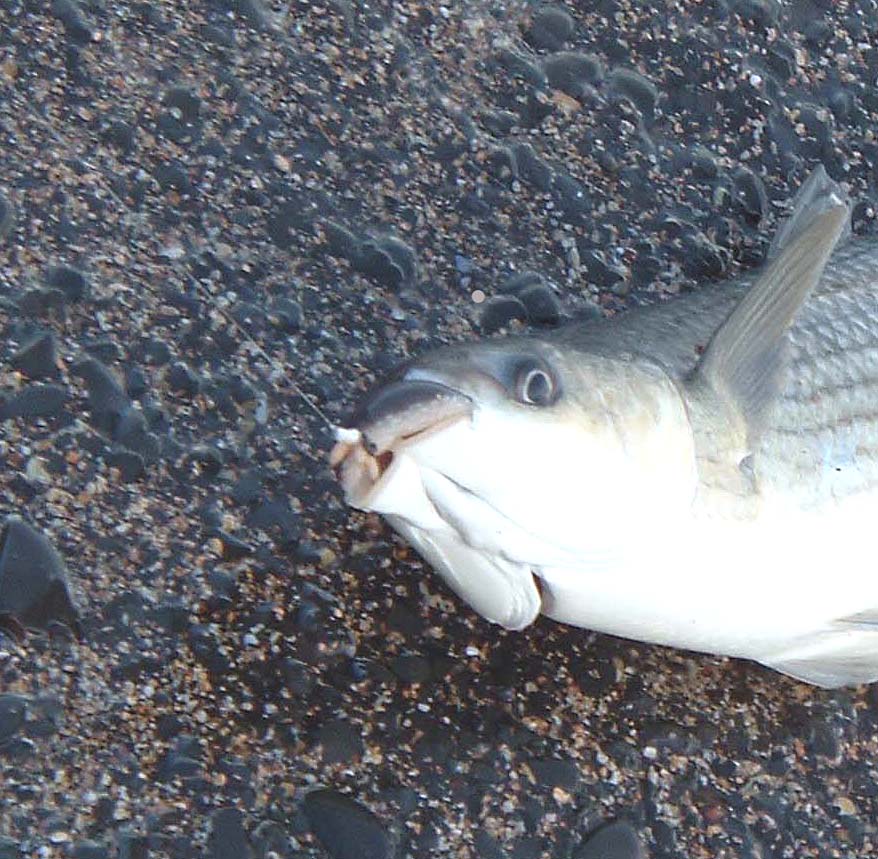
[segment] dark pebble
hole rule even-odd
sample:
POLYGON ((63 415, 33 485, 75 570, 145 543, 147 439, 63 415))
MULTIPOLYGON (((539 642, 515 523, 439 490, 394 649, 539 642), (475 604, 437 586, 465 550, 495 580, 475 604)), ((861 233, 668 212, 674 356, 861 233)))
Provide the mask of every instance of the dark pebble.
POLYGON ((87 296, 89 289, 89 283, 85 274, 75 267, 64 265, 50 267, 46 275, 46 284, 51 288, 62 292, 67 301, 74 302, 82 300, 87 296))
POLYGON ((130 402, 120 382, 110 369, 95 358, 87 358, 76 362, 71 371, 85 382, 92 425, 99 429, 112 435, 116 430, 126 412, 131 408, 130 402))
POLYGON ((357 270, 380 284, 396 290, 416 283, 418 268, 417 260, 414 250, 401 240, 390 236, 364 240, 361 246, 360 255, 353 265, 357 270))
POLYGON ((486 301, 481 312, 479 325, 482 331, 487 334, 494 333, 507 325, 514 320, 525 322, 528 318, 528 312, 522 301, 513 295, 498 295, 490 298, 486 301))
POLYGON ((574 31, 575 23, 572 17, 564 8, 556 6, 547 6, 537 11, 533 17, 528 31, 526 35, 528 42, 536 48, 554 51, 560 50, 571 37, 574 31))
POLYGON ((250 839, 258 859, 271 859, 288 856, 288 846, 289 838, 284 828, 280 823, 270 820, 263 820, 253 828, 250 839))
POLYGON ((740 167, 735 173, 733 178, 736 201, 750 221, 755 225, 759 223, 766 215, 768 211, 768 197, 763 181, 753 171, 745 167, 740 167))
POLYGON ((390 667, 394 674, 403 682, 413 684, 420 684, 429 681, 431 674, 430 662, 422 656, 415 654, 404 654, 395 658, 390 667))
POLYGON ((148 859, 150 852, 148 838, 126 827, 121 829, 117 833, 116 838, 118 849, 117 859, 148 859))
POLYGON ((4 744, 24 727, 28 708, 28 700, 22 696, 15 694, 2 694, 0 698, 0 745, 4 744))
POLYGON ((657 847, 663 852, 671 855, 675 855, 677 850, 677 841, 674 829, 665 820, 658 820, 651 824, 651 831, 657 847))
POLYGON ((38 379, 53 376, 57 373, 57 365, 58 359, 55 335, 49 331, 44 331, 33 336, 24 343, 11 358, 11 365, 32 379, 38 379))
POLYGON ((782 7, 778 0, 735 0, 730 5, 741 17, 754 23, 764 28, 772 27, 777 22, 782 7))
POLYGON ((282 540, 291 542, 299 539, 301 531, 300 518, 291 508, 287 499, 272 499, 266 501, 254 509, 248 518, 247 524, 251 527, 270 532, 278 532, 282 540))
POLYGON ((719 170, 716 158, 710 151, 703 147, 696 147, 691 154, 691 159, 693 174, 697 179, 708 180, 714 179, 718 176, 719 170))
POLYGON ((155 366, 162 366, 170 362, 173 356, 171 349, 169 344, 163 340, 152 338, 146 344, 144 350, 144 361, 155 366))
POLYGON ((550 759, 533 759, 529 765, 540 784, 548 786, 558 786, 570 791, 575 789, 579 781, 579 771, 576 765, 570 761, 550 759))
POLYGON ((297 301, 286 298, 280 298, 271 306, 271 321, 277 328, 285 333, 295 333, 301 329, 303 318, 303 314, 301 306, 297 301))
POLYGON ((546 86, 548 82, 545 72, 537 63, 508 48, 503 48, 498 51, 496 58, 499 64, 510 74, 521 78, 536 87, 541 88, 546 86))
POLYGON ((153 174, 155 179, 162 191, 167 191, 172 190, 182 194, 190 194, 192 190, 192 186, 186 169, 180 164, 176 162, 161 163, 154 169, 153 174))
POLYGON ((620 267, 607 263, 596 251, 587 251, 582 257, 582 263, 586 268, 589 280, 600 287, 610 288, 625 280, 625 273, 620 267))
POLYGON ((243 821, 243 814, 238 808, 219 808, 210 815, 210 832, 208 838, 208 849, 211 859, 248 859, 252 854, 243 821))
POLYGON ((347 720, 337 719, 326 723, 320 729, 318 735, 318 741, 322 748, 322 757, 324 762, 330 765, 344 763, 351 763, 361 758, 364 750, 363 742, 360 731, 347 720))
POLYGON ((530 144, 517 144, 512 149, 518 174, 524 180, 538 189, 545 192, 551 189, 554 176, 552 168, 538 156, 530 144))
POLYGON ((110 852, 107 846, 88 840, 76 843, 72 853, 73 859, 109 859, 110 852))
POLYGON ((222 560, 228 562, 235 561, 252 554, 254 550, 251 545, 240 539, 221 530, 217 530, 214 535, 220 540, 222 547, 222 560))
POLYGON ((4 400, 0 398, 0 420, 16 418, 32 419, 54 417, 61 413, 68 398, 68 391, 59 385, 49 384, 32 384, 16 392, 4 400))
POLYGON ((629 69, 617 68, 610 73, 607 81, 611 92, 630 101, 645 120, 649 120, 653 117, 658 98, 658 90, 651 81, 639 73, 629 69))
POLYGON ((84 341, 83 346, 86 352, 93 357, 104 363, 111 363, 120 359, 122 355, 122 351, 118 343, 109 338, 98 338, 84 341))
POLYGON ((646 859, 646 853, 637 833, 631 825, 624 821, 616 821, 605 825, 594 832, 578 850, 574 852, 573 859, 646 859))
POLYGON ((535 285, 541 285, 545 283, 545 279, 540 272, 531 270, 524 271, 515 273, 506 279, 500 288, 501 292, 511 294, 517 296, 528 287, 535 285))
POLYGON ((143 456, 138 453, 123 448, 109 453, 106 458, 106 462, 110 467, 118 469, 122 480, 127 483, 135 481, 143 477, 146 472, 146 465, 143 456))
POLYGON ((58 311, 63 314, 65 303, 65 295, 61 290, 37 287, 26 291, 18 300, 17 305, 20 312, 26 316, 47 316, 53 311, 58 311))
POLYGON ((52 14, 61 22, 69 39, 76 44, 86 44, 92 40, 92 30, 85 18, 77 3, 72 0, 53 0, 51 6, 52 14))
POLYGON ((169 387, 173 392, 186 395, 191 397, 199 392, 201 385, 199 378, 192 369, 185 362, 176 362, 169 367, 166 378, 169 387))
POLYGON ((303 809, 311 829, 326 850, 333 859, 389 859, 393 855, 392 844, 385 824, 366 807, 347 796, 330 789, 319 789, 308 794, 305 799, 303 809))
POLYGON ((476 831, 473 839, 473 843, 476 850, 476 855, 481 859, 506 859, 507 855, 499 841, 482 828, 476 831))
POLYGON ((542 62, 543 67, 550 85, 567 93, 575 98, 580 97, 586 92, 582 84, 592 85, 600 81, 603 75, 603 67, 601 61, 596 56, 575 52, 562 52, 545 57, 542 62))
POLYGON ((820 718, 814 718, 807 727, 808 750, 813 754, 833 759, 839 756, 841 749, 839 731, 830 723, 820 718))
POLYGON ((271 14, 259 0, 227 0, 227 4, 239 15, 256 29, 265 30, 273 29, 273 22, 271 14))
POLYGON ((63 562, 45 535, 19 517, 14 515, 6 518, 0 536, 0 612, 10 614, 26 625, 45 627, 51 620, 66 623, 78 631, 79 621, 67 588, 66 570, 63 562))
POLYGON ((112 439, 130 450, 140 454, 147 464, 154 462, 158 458, 161 447, 159 440, 148 428, 149 415, 135 406, 128 406, 118 415, 118 419, 111 431, 112 439))
POLYGON ((728 255, 720 248, 711 242, 703 235, 685 237, 681 243, 681 261, 683 270, 686 275, 696 280, 717 279, 727 272, 728 264, 728 255))
POLYGON ((529 321, 533 324, 555 326, 561 321, 561 307, 559 301, 550 287, 543 283, 533 283, 520 291, 517 296, 526 308, 529 321))
POLYGON ((149 382, 143 370, 138 367, 132 367, 126 375, 125 384, 125 389, 128 395, 132 399, 139 399, 143 397, 149 389, 149 382))
POLYGON ((164 95, 163 102, 164 107, 179 115, 181 122, 190 123, 197 121, 200 116, 202 103, 200 97, 190 89, 180 86, 168 88, 164 95))
POLYGON ((559 172, 555 175, 552 189, 554 197, 560 209, 569 220, 577 223, 588 217, 592 211, 592 205, 591 198, 585 186, 573 177, 563 172, 559 172))
POLYGON ((124 153, 129 153, 133 150, 135 143, 135 136, 134 129, 127 122, 117 119, 110 122, 104 129, 102 133, 103 139, 108 143, 116 147, 124 153))
POLYGON ((0 835, 0 859, 20 859, 25 855, 24 851, 17 841, 8 836, 0 835))
POLYGON ((361 251, 361 240, 352 232, 338 222, 331 220, 327 220, 322 223, 327 252, 332 256, 345 259, 353 263, 359 258, 361 251))
POLYGON ((12 232, 15 226, 16 221, 14 208, 10 200, 2 193, 0 193, 0 242, 4 241, 12 232))

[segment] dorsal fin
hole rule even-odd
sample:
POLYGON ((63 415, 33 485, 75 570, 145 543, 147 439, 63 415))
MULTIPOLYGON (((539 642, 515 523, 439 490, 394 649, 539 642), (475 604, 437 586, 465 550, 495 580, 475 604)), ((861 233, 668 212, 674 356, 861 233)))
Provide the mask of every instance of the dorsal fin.
POLYGON ((730 406, 743 419, 747 447, 751 450, 772 404, 782 388, 787 361, 787 333, 799 309, 817 285, 830 255, 844 233, 849 220, 849 202, 843 190, 819 166, 801 188, 790 217, 780 229, 773 245, 768 265, 727 319, 713 335, 689 381, 690 389, 698 390, 708 389, 722 404, 730 406))

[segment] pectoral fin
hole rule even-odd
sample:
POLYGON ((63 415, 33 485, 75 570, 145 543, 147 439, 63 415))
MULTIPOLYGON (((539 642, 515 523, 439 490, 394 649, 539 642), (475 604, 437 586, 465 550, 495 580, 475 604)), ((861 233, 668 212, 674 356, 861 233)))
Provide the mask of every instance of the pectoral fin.
POLYGON ((709 395, 741 417, 749 450, 763 427, 771 406, 782 389, 787 363, 787 333, 799 309, 818 284, 831 253, 846 230, 849 219, 849 202, 843 190, 829 178, 822 167, 814 171, 800 191, 792 214, 778 233, 766 268, 728 318, 714 334, 689 382, 690 391, 697 396, 709 395))

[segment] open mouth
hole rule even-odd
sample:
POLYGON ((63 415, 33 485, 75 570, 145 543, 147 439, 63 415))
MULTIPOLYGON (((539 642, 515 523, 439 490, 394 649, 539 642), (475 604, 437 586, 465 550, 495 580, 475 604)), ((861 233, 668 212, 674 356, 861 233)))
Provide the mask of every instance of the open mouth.
POLYGON ((472 415, 472 402, 469 397, 440 383, 416 379, 397 382, 376 389, 360 404, 352 416, 349 427, 341 427, 336 430, 337 441, 330 454, 330 465, 339 477, 349 503, 361 509, 372 509, 370 503, 388 482, 396 470, 399 454, 462 419, 472 415))

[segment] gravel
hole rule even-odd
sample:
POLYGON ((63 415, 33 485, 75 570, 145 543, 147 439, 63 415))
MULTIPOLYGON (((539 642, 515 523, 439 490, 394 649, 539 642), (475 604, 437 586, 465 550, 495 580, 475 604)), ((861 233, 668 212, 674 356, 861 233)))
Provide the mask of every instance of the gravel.
POLYGON ((751 665, 617 640, 541 621, 523 633, 502 632, 473 615, 377 518, 346 509, 326 460, 332 436, 299 389, 333 422, 397 362, 441 343, 617 313, 759 264, 791 193, 819 161, 852 192, 855 233, 874 237, 878 176, 878 14, 871 5, 751 0, 648 6, 622 0, 562 4, 205 0, 194 3, 8 0, 0 9, 0 131, 0 459, 0 856, 79 857, 504 857, 693 859, 878 856, 878 695, 872 688, 825 693, 751 665))

